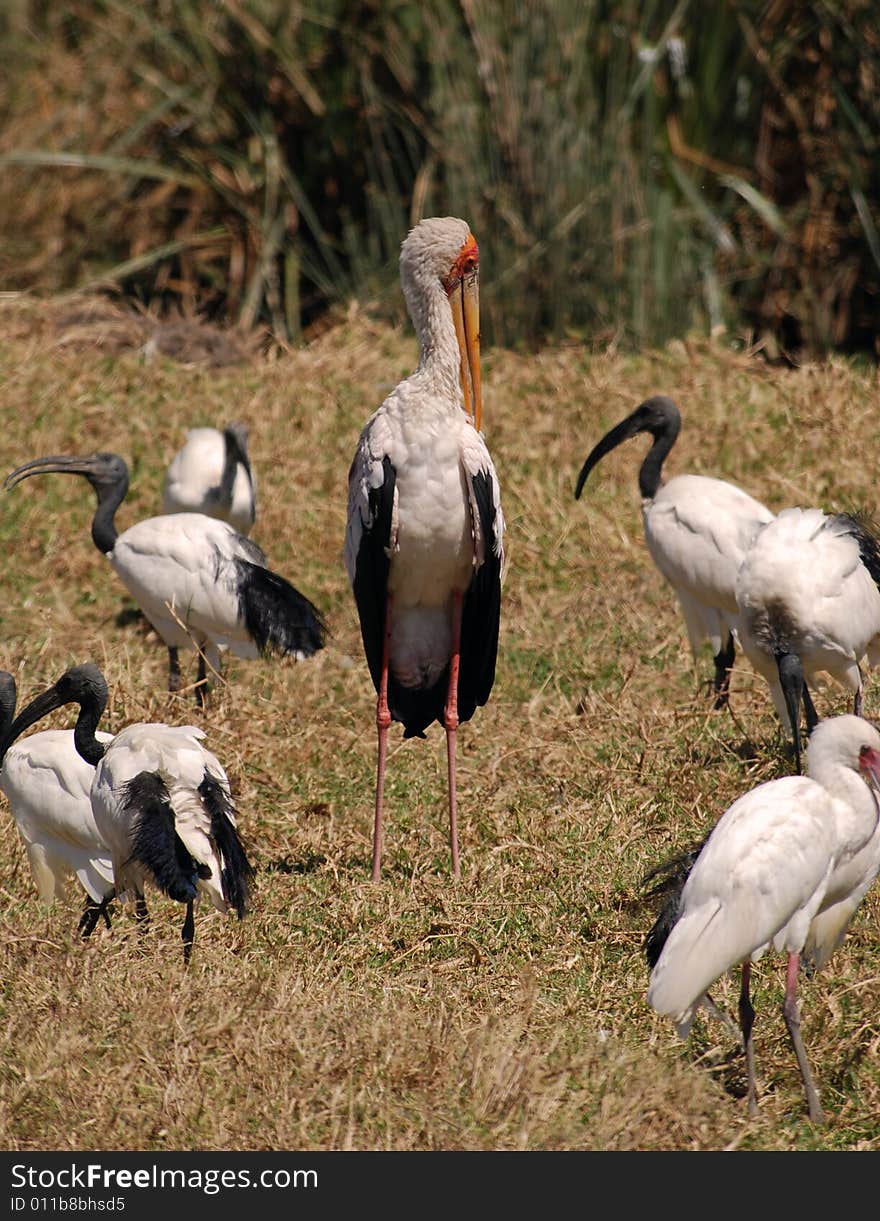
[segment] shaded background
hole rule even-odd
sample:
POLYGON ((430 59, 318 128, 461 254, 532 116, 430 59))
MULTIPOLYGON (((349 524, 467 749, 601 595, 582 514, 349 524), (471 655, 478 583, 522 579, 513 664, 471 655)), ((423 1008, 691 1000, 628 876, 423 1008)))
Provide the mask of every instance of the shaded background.
POLYGON ((282 342, 311 337, 352 296, 390 317, 401 310, 395 263, 401 237, 421 215, 452 213, 467 217, 483 250, 484 335, 490 342, 529 348, 566 337, 591 343, 657 344, 695 329, 739 336, 772 356, 877 350, 880 73, 880 14, 874 2, 643 2, 639 0, 327 0, 311 5, 265 0, 5 0, 0 21, 0 290, 54 291, 107 284, 150 307, 267 328, 282 342))

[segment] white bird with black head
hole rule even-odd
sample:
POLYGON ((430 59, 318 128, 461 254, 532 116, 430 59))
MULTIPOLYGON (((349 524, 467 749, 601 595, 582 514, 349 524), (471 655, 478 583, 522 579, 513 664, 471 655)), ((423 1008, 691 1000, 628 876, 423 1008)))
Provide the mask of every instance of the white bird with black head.
POLYGON ((163 494, 163 513, 196 512, 226 521, 241 535, 248 536, 253 528, 256 515, 255 479, 248 454, 248 430, 242 423, 232 423, 221 429, 202 427, 189 430, 186 442, 173 458, 166 473, 163 494))
POLYGON ((694 659, 706 639, 712 644, 715 667, 714 684, 716 708, 728 701, 730 674, 735 658, 734 626, 737 614, 735 587, 737 573, 747 550, 760 527, 774 518, 770 510, 734 484, 703 475, 682 474, 661 483, 662 467, 680 432, 681 418, 675 402, 661 394, 648 399, 599 441, 583 463, 574 494, 579 499, 588 475, 601 458, 626 440, 645 431, 655 438, 640 468, 638 478, 646 543, 656 566, 674 590, 683 613, 694 659))
POLYGON ((202 744, 206 734, 196 726, 171 726, 161 723, 138 723, 127 726, 106 743, 95 733, 109 696, 101 670, 89 663, 69 669, 47 690, 32 700, 14 721, 7 736, 10 741, 42 717, 71 702, 80 706, 72 737, 80 757, 95 769, 89 794, 96 828, 112 859, 114 886, 94 911, 86 935, 114 896, 123 902, 134 901, 139 918, 146 917, 145 888, 150 884, 186 907, 182 935, 185 962, 190 957, 194 936, 194 904, 202 894, 222 913, 234 911, 240 919, 245 916, 253 871, 239 836, 229 780, 217 758, 202 744))
POLYGON ((96 492, 97 504, 91 528, 93 543, 105 556, 169 650, 169 690, 180 689, 179 649, 198 651, 197 703, 203 704, 208 683, 208 667, 219 674, 221 649, 243 658, 271 655, 311 656, 325 645, 326 627, 320 613, 310 601, 281 576, 268 568, 263 550, 227 523, 200 513, 179 513, 144 519, 119 534, 114 517, 128 490, 128 470, 123 458, 110 452, 83 457, 63 455, 35 459, 15 469, 6 478, 7 489, 36 474, 55 473, 77 474, 86 478, 96 492))
POLYGON ((373 881, 380 877, 384 782, 388 732, 392 719, 403 723, 405 737, 420 736, 435 719, 446 729, 452 875, 459 877, 455 751, 456 731, 489 697, 494 680, 499 630, 504 527, 497 474, 482 435, 477 244, 465 221, 449 217, 425 219, 403 240, 400 258, 401 285, 420 345, 419 368, 395 388, 363 429, 350 471, 345 559, 357 606, 366 658, 377 694, 378 757, 372 869, 373 881))
POLYGON ((880 869, 880 732, 861 717, 845 715, 818 722, 806 750, 807 775, 786 777, 759 785, 730 805, 706 840, 679 895, 673 895, 645 943, 652 969, 647 1001, 658 1012, 673 1019, 682 1038, 687 1037, 695 1013, 713 982, 729 968, 741 965, 739 1013, 747 1064, 749 1111, 758 1110, 752 1039, 754 1013, 750 998, 750 968, 771 946, 788 954, 783 1015, 798 1060, 811 1119, 820 1123, 824 1118, 801 1036, 796 991, 801 954, 821 967, 840 943, 852 916, 880 869))
MULTIPOLYGON (((9 802, 10 811, 27 854, 33 880, 40 900, 48 904, 64 894, 71 879, 75 877, 86 892, 86 907, 80 927, 84 929, 90 923, 92 910, 111 894, 114 883, 110 851, 98 832, 89 798, 95 769, 76 752, 72 730, 49 729, 31 735, 22 741, 12 742, 9 736, 14 719, 17 693, 13 675, 0 669, 0 788, 9 802)), ((105 744, 113 740, 110 734, 98 732, 98 741, 105 744)))
POLYGON ((737 632, 743 649, 754 668, 767 680, 779 719, 791 727, 797 770, 801 753, 799 715, 801 699, 805 707, 808 733, 818 720, 806 683, 824 672, 853 693, 853 713, 862 714, 862 675, 859 663, 866 659, 870 667, 880 664, 880 545, 875 528, 866 518, 843 513, 827 514, 819 509, 788 508, 760 530, 745 556, 736 580, 737 632))

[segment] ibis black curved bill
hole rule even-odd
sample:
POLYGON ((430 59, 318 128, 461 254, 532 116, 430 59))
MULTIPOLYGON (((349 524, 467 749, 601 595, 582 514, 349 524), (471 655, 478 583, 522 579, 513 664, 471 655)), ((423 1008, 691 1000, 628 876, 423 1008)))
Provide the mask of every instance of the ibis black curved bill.
POLYGON ((643 495, 654 496, 659 485, 660 471, 663 461, 677 438, 681 424, 680 413, 675 403, 668 396, 658 395, 645 400, 627 417, 612 429, 597 443, 584 462, 576 484, 575 498, 579 499, 585 483, 593 467, 607 454, 623 442, 642 432, 648 432, 654 436, 655 442, 640 471, 640 485, 643 495))

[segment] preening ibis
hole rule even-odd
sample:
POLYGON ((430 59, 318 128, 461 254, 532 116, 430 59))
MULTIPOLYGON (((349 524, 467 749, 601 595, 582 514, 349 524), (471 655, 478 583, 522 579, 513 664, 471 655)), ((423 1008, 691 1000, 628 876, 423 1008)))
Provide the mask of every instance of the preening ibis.
POLYGON ((754 1014, 749 995, 750 967, 771 946, 788 954, 783 1016, 798 1060, 811 1119, 820 1123, 824 1117, 801 1037, 796 988, 801 953, 821 966, 841 941, 849 921, 880 868, 880 830, 877 794, 880 790, 880 732, 860 717, 845 715, 819 722, 806 749, 807 775, 788 777, 763 783, 730 805, 710 834, 691 869, 675 909, 647 945, 653 965, 647 1001, 658 1012, 673 1019, 681 1036, 686 1039, 696 1010, 713 982, 730 967, 741 965, 740 1021, 746 1057, 750 1114, 757 1110, 752 1033, 754 1014))
POLYGON ((828 515, 818 509, 789 508, 759 531, 737 575, 736 594, 739 611, 737 635, 752 665, 767 680, 778 716, 791 726, 797 767, 800 771, 799 705, 803 698, 809 732, 818 719, 805 681, 824 671, 854 693, 853 713, 860 716, 862 705, 862 678, 859 664, 865 656, 872 667, 880 661, 880 544, 867 520, 845 514, 828 515))
POLYGON ((207 683, 207 665, 219 672, 222 648, 243 659, 272 654, 309 657, 325 645, 326 628, 319 610, 285 579, 268 568, 263 550, 227 523, 200 513, 179 513, 145 519, 119 534, 113 518, 128 489, 128 468, 119 454, 101 453, 85 457, 63 455, 39 458, 18 467, 6 477, 7 489, 32 475, 57 472, 84 476, 96 492, 97 505, 91 528, 92 540, 109 561, 169 651, 169 690, 180 689, 179 648, 199 651, 196 700, 202 704, 207 683))
MULTIPOLYGON (((0 670, 0 789, 5 795, 24 846, 40 900, 48 903, 63 894, 71 877, 76 877, 88 896, 81 928, 90 921, 90 911, 110 896, 114 885, 110 851, 97 830, 89 796, 95 769, 76 752, 72 730, 45 730, 13 744, 6 743, 15 716, 16 686, 12 674, 0 670)), ((96 734, 101 744, 109 743, 113 736, 102 732, 96 734)))
POLYGON ((248 536, 255 522, 256 510, 255 482, 248 454, 248 431, 243 424, 233 423, 220 430, 207 427, 190 429, 184 445, 173 458, 166 473, 163 496, 163 513, 197 512, 226 521, 241 535, 248 536))
POLYGON ((95 922, 113 896, 124 902, 134 900, 139 917, 146 916, 144 889, 149 883, 187 908, 182 931, 185 961, 189 959, 194 937, 194 903, 199 895, 206 895, 222 914, 234 909, 240 920, 245 915, 253 870, 240 839, 228 778, 217 758, 202 745, 205 735, 198 727, 140 723, 129 725, 107 742, 100 740, 95 731, 108 700, 107 685, 99 669, 90 663, 70 668, 47 690, 32 700, 13 722, 8 734, 10 741, 35 722, 63 705, 76 702, 80 710, 73 732, 75 747, 82 759, 94 768, 90 797, 96 828, 111 854, 115 888, 104 896, 94 915, 95 922))
POLYGON ((419 368, 393 390, 363 429, 350 471, 345 557, 359 615, 365 653, 377 695, 378 759, 373 846, 372 879, 379 880, 382 843, 383 793, 388 732, 392 719, 403 723, 405 737, 420 736, 435 719, 446 729, 452 873, 459 877, 455 748, 457 726, 488 700, 494 680, 500 613, 503 523, 497 474, 480 431, 481 401, 477 244, 465 220, 433 217, 418 224, 401 244, 400 281, 420 345, 419 368))
POLYGON ((682 418, 672 399, 659 395, 646 400, 599 441, 585 460, 577 481, 575 497, 580 498, 587 477, 601 458, 626 440, 646 431, 655 438, 640 468, 638 478, 646 543, 656 566, 675 591, 684 616, 694 659, 705 639, 712 644, 715 667, 714 684, 716 708, 726 704, 735 652, 733 628, 737 611, 734 582, 742 560, 759 527, 774 518, 769 509, 735 485, 711 477, 685 474, 661 483, 663 464, 679 434, 682 418))

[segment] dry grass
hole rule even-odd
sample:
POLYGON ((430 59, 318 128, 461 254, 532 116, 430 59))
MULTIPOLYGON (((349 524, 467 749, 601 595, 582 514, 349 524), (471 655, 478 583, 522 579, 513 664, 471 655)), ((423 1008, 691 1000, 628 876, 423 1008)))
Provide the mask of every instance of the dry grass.
MULTIPOLYGON (((115 622, 129 601, 87 536, 93 497, 82 482, 47 476, 0 496, 0 538, 7 544, 0 664, 16 672, 24 699, 76 661, 96 659, 110 680, 109 729, 135 719, 204 720, 210 743, 229 769, 258 873, 254 910, 241 925, 201 911, 190 970, 180 962, 180 908, 154 899, 152 928, 141 946, 125 913, 83 946, 74 934, 80 899, 41 909, 11 820, 0 822, 2 1028, 0 1146, 9 1149, 545 1148, 666 1149, 880 1148, 878 895, 869 895, 845 944, 822 974, 803 983, 804 1030, 831 1122, 820 1132, 808 1125, 796 1066, 780 1019, 782 963, 770 956, 756 971, 761 1116, 746 1121, 742 1061, 727 1033, 700 1020, 687 1046, 647 1007, 640 945, 653 913, 636 902, 640 876, 700 834, 738 793, 789 768, 764 690, 741 663, 734 674, 734 719, 710 710, 686 651, 683 624, 644 547, 634 475, 646 442, 633 442, 602 463, 578 504, 571 493, 582 458, 599 435, 651 391, 674 395, 686 422, 669 467, 728 476, 774 507, 798 503, 845 507, 874 500, 876 462, 865 446, 877 427, 877 375, 841 361, 790 371, 697 343, 633 357, 567 347, 527 358, 496 350, 485 354, 486 434, 500 473, 510 537, 498 679, 491 701, 460 733, 463 882, 447 878, 443 733, 391 749, 384 882, 368 883, 374 761, 374 702, 341 557, 347 468, 362 422, 415 360, 414 340, 357 314, 310 346, 279 358, 219 369, 64 342, 40 303, 0 302, 0 372, 4 385, 5 469, 48 452, 119 450, 133 466, 122 526, 158 510, 163 469, 190 426, 238 418, 247 422, 260 488, 256 537, 280 570, 320 604, 332 623, 332 644, 306 665, 233 662, 215 705, 204 714, 165 692, 166 654, 142 626, 115 622)), ((734 981, 718 986, 719 1001, 734 1001, 734 981)), ((829 691, 824 709, 845 704, 829 691)))

